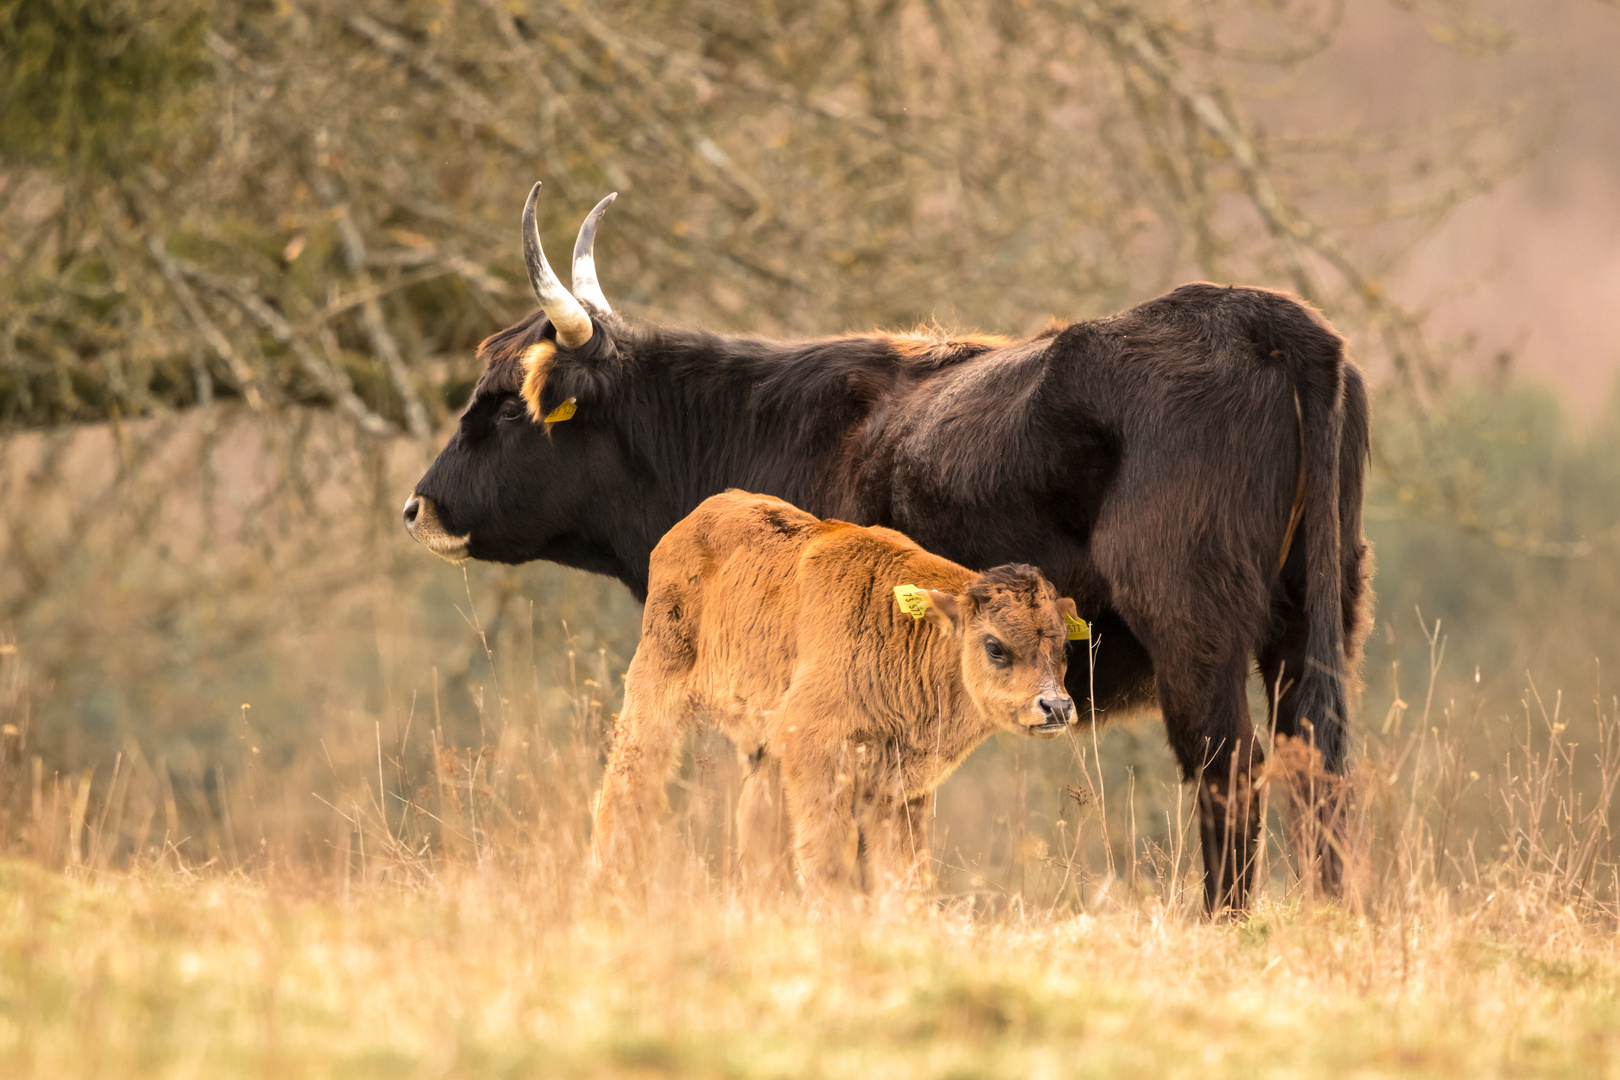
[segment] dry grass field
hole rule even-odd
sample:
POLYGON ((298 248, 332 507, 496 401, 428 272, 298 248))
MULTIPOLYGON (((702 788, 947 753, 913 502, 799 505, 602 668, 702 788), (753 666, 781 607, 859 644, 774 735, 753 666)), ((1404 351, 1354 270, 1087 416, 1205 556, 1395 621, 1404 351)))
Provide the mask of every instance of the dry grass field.
POLYGON ((164 872, 58 876, 15 862, 0 869, 0 1064, 8 1076, 713 1076, 717 1077, 1366 1076, 1613 1075, 1620 1055, 1620 964, 1612 928, 1516 894, 1456 907, 1435 896, 1415 896, 1397 921, 1267 900, 1244 922, 1212 925, 1150 900, 1089 913, 977 919, 956 907, 818 918, 698 896, 650 914, 594 909, 561 917, 538 902, 520 874, 469 871, 415 890, 369 887, 341 896, 243 876, 164 872))
MULTIPOLYGON (((728 872, 727 803, 736 790, 713 745, 697 742, 677 786, 679 817, 647 894, 630 899, 595 892, 586 873, 588 802, 605 717, 594 672, 580 670, 551 727, 505 725, 482 748, 449 749, 432 729, 425 758, 375 725, 369 747, 334 727, 317 738, 336 786, 306 798, 324 835, 303 845, 274 806, 300 802, 285 775, 240 770, 188 819, 170 782, 122 762, 99 793, 91 775, 64 780, 12 769, 12 791, 27 789, 15 839, 22 857, 0 864, 0 1076, 689 1077, 1385 1076, 1610 1075, 1620 1071, 1620 896, 1608 822, 1620 758, 1616 703, 1593 702, 1586 716, 1526 694, 1528 709, 1495 773, 1471 770, 1447 716, 1398 700, 1368 731, 1353 804, 1349 890, 1339 902, 1305 895, 1286 859, 1287 808, 1272 808, 1267 893, 1246 918, 1209 921, 1200 915, 1196 857, 1175 784, 1151 795, 1110 784, 1095 754, 1119 754, 1083 735, 1068 746, 1079 768, 1058 821, 1028 825, 1001 866, 942 864, 939 890, 886 904, 807 911, 796 897, 744 894, 728 872), (174 829, 209 829, 209 860, 182 856, 197 847, 174 829), (1491 819, 1504 843, 1473 825, 1491 819)), ((540 698, 512 689, 511 716, 543 714, 540 698)))

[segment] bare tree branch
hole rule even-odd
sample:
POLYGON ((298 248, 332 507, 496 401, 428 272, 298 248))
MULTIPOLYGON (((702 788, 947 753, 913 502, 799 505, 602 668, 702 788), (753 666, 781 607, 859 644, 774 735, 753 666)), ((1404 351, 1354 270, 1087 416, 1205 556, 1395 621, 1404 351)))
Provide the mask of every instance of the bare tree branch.
POLYGON ((350 272, 359 283, 362 297, 360 304, 367 334, 403 403, 409 434, 424 442, 431 436, 431 431, 427 415, 413 385, 398 344, 388 327, 368 269, 365 243, 346 203, 338 202, 321 160, 324 155, 318 151, 314 170, 314 183, 323 200, 332 208, 341 239, 344 253, 350 272))
MULTIPOLYGON (((184 285, 184 278, 188 277, 235 303, 297 357, 304 371, 370 435, 385 435, 397 432, 397 427, 370 411, 354 393, 347 379, 311 351, 288 322, 268 305, 247 284, 205 271, 192 264, 165 253, 166 270, 184 285)), ((152 238, 148 243, 161 250, 159 242, 152 238)))
POLYGON ((148 250, 161 269, 177 299, 208 346, 226 363, 250 408, 256 412, 263 411, 265 404, 258 377, 204 310, 184 278, 182 264, 165 250, 161 240, 154 236, 148 238, 148 250))

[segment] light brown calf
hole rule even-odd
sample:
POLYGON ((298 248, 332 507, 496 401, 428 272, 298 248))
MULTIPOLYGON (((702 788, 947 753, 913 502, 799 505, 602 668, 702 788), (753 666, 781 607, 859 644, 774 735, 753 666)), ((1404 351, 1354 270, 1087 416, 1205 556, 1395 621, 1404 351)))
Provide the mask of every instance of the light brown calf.
POLYGON ((775 497, 729 492, 709 498, 667 533, 654 550, 641 641, 626 677, 626 695, 596 807, 595 848, 598 864, 618 877, 640 868, 668 804, 665 789, 684 733, 705 722, 718 727, 753 768, 739 804, 741 858, 760 858, 761 822, 770 820, 771 779, 778 765, 797 865, 811 896, 853 885, 884 890, 928 880, 926 818, 936 786, 997 727, 1050 736, 1075 723, 1075 706, 1064 690, 1068 617, 1076 610, 1032 566, 1008 565, 979 574, 927 552, 897 531, 820 520, 775 497), (924 619, 900 611, 893 589, 905 583, 928 590, 924 619))

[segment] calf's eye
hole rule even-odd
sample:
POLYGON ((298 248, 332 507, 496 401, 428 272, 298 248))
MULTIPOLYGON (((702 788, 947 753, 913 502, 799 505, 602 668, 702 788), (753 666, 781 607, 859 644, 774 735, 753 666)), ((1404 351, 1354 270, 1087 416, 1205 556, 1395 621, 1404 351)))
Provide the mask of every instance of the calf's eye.
POLYGON ((1010 661, 1010 657, 1004 646, 993 638, 986 638, 984 644, 985 651, 988 658, 995 665, 1005 667, 1010 661))

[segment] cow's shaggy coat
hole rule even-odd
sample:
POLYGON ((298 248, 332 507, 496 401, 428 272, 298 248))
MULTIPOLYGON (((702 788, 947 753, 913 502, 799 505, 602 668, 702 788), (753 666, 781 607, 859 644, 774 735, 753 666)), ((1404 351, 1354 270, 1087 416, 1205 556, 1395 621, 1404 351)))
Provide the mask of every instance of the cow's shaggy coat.
POLYGON ((578 349, 559 348, 551 323, 539 312, 483 343, 486 370, 450 442, 418 484, 408 515, 423 540, 445 555, 515 562, 541 558, 617 577, 645 598, 650 553, 664 533, 708 496, 732 487, 778 495, 818 516, 897 528, 928 549, 967 566, 1035 564, 1096 628, 1095 702, 1089 701, 1085 664, 1071 664, 1069 690, 1087 714, 1156 700, 1184 774, 1198 785, 1208 904, 1244 903, 1258 826, 1252 786, 1262 755, 1246 702, 1246 675, 1257 660, 1280 735, 1312 738, 1328 770, 1343 771, 1348 686, 1359 667, 1370 562, 1360 520, 1369 423, 1364 385, 1336 333, 1313 311, 1292 298, 1264 290, 1193 283, 1118 315, 1058 327, 1026 340, 869 335, 790 343, 631 324, 595 308, 593 336, 578 349), (537 422, 572 401, 575 412, 565 422, 537 422), (1298 533, 1289 532, 1298 494, 1298 533))

